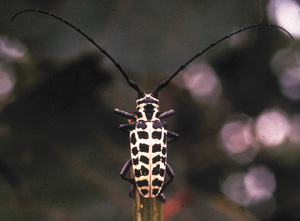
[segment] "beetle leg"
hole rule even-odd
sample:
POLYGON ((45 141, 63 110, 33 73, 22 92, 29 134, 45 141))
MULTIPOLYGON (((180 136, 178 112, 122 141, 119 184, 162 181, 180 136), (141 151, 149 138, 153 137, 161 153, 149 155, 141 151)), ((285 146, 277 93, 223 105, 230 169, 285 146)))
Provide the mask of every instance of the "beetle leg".
POLYGON ((132 162, 130 158, 125 164, 122 169, 120 173, 121 178, 127 181, 132 184, 131 187, 131 191, 129 193, 129 197, 132 198, 133 192, 134 192, 136 187, 135 180, 133 179, 127 178, 125 177, 129 170, 132 165, 132 162))
POLYGON ((160 193, 157 197, 163 202, 165 203, 166 199, 165 195, 163 194, 165 193, 160 193))
POLYGON ((118 115, 126 118, 135 120, 136 119, 135 115, 122 110, 120 110, 116 108, 113 110, 114 113, 118 115))
POLYGON ((172 108, 171 110, 166 111, 160 114, 159 117, 161 119, 167 118, 168 117, 176 113, 175 112, 172 108))
POLYGON ((173 180, 175 175, 172 168, 171 167, 167 162, 166 164, 166 171, 170 178, 170 180, 166 183, 163 185, 161 192, 162 193, 165 189, 173 180))
POLYGON ((176 133, 171 131, 167 131, 167 135, 169 139, 168 140, 167 142, 169 143, 178 139, 179 137, 180 136, 176 133))
POLYGON ((120 124, 118 128, 119 129, 124 132, 127 133, 131 130, 132 126, 131 124, 120 124))
POLYGON ((125 164, 122 169, 120 173, 121 178, 127 181, 132 184, 136 184, 135 183, 134 179, 128 178, 125 177, 127 173, 132 165, 132 162, 130 158, 125 164))

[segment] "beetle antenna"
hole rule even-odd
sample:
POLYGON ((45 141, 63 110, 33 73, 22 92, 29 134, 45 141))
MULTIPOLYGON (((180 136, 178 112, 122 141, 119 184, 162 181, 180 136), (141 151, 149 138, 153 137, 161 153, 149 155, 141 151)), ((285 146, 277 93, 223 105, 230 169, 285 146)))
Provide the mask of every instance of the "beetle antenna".
POLYGON ((267 27, 279 29, 283 31, 287 34, 288 34, 291 39, 294 40, 291 34, 285 29, 283 27, 271 24, 256 24, 251 26, 243 28, 232 33, 224 37, 213 43, 203 50, 195 55, 191 58, 184 64, 181 66, 172 74, 157 87, 153 93, 154 94, 156 94, 161 90, 167 86, 174 77, 175 77, 192 62, 197 58, 199 57, 215 46, 227 39, 237 34, 250 29, 261 27, 267 27))
POLYGON ((52 13, 47 12, 39 10, 39 9, 28 9, 20 11, 13 16, 10 21, 11 22, 19 15, 23 13, 32 12, 34 12, 44 14, 50 16, 62 22, 70 27, 76 31, 84 37, 90 42, 103 54, 110 60, 121 73, 127 82, 129 86, 139 93, 141 93, 141 91, 139 87, 135 82, 131 80, 120 65, 120 64, 116 62, 112 56, 101 47, 91 38, 78 28, 73 25, 67 21, 62 18, 59 17, 52 13))

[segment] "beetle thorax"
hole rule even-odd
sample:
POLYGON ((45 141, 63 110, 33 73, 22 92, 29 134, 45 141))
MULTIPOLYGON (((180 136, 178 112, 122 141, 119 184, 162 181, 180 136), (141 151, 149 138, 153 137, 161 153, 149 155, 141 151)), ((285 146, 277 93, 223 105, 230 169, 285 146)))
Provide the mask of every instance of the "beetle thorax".
POLYGON ((137 121, 155 121, 160 120, 158 117, 159 110, 158 99, 151 94, 143 94, 143 96, 137 99, 136 104, 137 102, 137 111, 136 113, 137 117, 137 121))

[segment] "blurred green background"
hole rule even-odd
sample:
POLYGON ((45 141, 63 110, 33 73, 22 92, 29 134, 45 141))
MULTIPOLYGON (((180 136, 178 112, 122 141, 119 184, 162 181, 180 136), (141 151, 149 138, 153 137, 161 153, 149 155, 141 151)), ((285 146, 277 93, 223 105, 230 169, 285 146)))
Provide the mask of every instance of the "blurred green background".
POLYGON ((213 42, 236 30, 253 24, 270 23, 281 25, 294 35, 294 42, 283 31, 267 28, 259 28, 244 32, 222 43, 194 62, 159 93, 161 110, 174 109, 177 114, 167 119, 169 129, 180 134, 180 139, 168 146, 168 161, 176 174, 175 181, 166 189, 165 220, 300 220, 300 93, 299 44, 300 10, 299 3, 293 0, 197 1, 108 1, 58 0, 46 1, 29 0, 19 1, 1 1, 0 38, 0 220, 131 220, 131 201, 128 196, 130 185, 120 179, 119 172, 130 156, 128 136, 117 129, 118 125, 127 121, 113 114, 113 108, 134 112, 136 95, 112 63, 84 38, 64 24, 44 15, 33 13, 22 14, 10 23, 11 17, 20 10, 37 8, 54 13, 78 27, 91 37, 112 55, 130 77, 146 92, 150 92, 187 60, 213 42))

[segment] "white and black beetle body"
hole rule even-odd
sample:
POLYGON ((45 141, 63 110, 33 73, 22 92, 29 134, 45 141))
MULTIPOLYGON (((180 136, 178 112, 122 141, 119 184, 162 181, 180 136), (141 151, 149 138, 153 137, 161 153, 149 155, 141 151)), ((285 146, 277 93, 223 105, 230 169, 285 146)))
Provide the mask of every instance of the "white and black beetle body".
POLYGON ((130 182, 135 187, 137 187, 141 195, 146 198, 159 196, 164 201, 163 191, 174 178, 174 173, 167 161, 167 144, 172 141, 178 139, 178 134, 167 130, 167 126, 163 119, 175 113, 175 111, 171 110, 164 112, 159 112, 159 107, 158 92, 167 86, 171 80, 175 77, 194 60, 202 55, 210 49, 218 44, 234 35, 249 29, 260 27, 268 27, 280 29, 287 33, 293 39, 290 33, 280 26, 268 24, 253 25, 234 32, 220 39, 192 57, 165 80, 156 88, 154 92, 147 94, 141 91, 137 84, 129 78, 120 65, 101 47, 92 39, 79 29, 67 21, 53 14, 36 9, 36 10, 29 9, 21 11, 14 15, 11 20, 12 22, 16 16, 25 12, 35 12, 47 15, 59 20, 69 26, 82 35, 104 54, 115 66, 123 76, 130 87, 137 91, 138 95, 137 104, 137 111, 133 114, 117 109, 113 112, 130 120, 128 124, 122 124, 118 127, 124 132, 129 133, 131 158, 125 164, 120 174, 122 178, 130 182), (132 166, 134 179, 127 178, 126 174, 132 166), (165 182, 165 176, 166 172, 170 178, 168 182, 165 182))
POLYGON ((136 102, 137 106, 137 112, 133 115, 124 111, 117 109, 114 110, 115 113, 127 118, 134 120, 129 124, 122 124, 119 128, 125 132, 129 131, 131 159, 129 159, 122 169, 120 174, 123 179, 127 180, 135 186, 137 187, 141 195, 147 198, 152 197, 157 197, 160 193, 160 198, 164 200, 163 191, 166 187, 173 179, 174 175, 173 171, 167 162, 167 143, 172 141, 178 138, 178 134, 167 130, 167 124, 161 120, 175 113, 174 109, 162 113, 159 110, 159 101, 155 94, 146 94, 141 92, 136 102), (131 166, 133 170, 134 179, 130 179, 125 177, 131 166), (165 172, 169 175, 170 179, 167 183, 164 183, 165 172))

